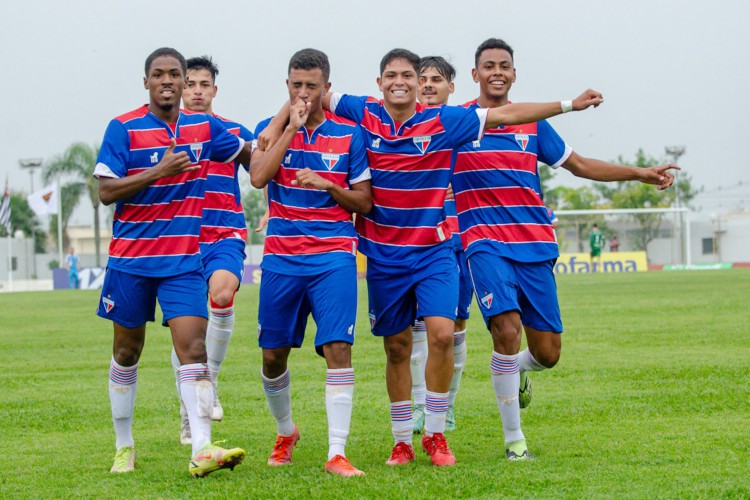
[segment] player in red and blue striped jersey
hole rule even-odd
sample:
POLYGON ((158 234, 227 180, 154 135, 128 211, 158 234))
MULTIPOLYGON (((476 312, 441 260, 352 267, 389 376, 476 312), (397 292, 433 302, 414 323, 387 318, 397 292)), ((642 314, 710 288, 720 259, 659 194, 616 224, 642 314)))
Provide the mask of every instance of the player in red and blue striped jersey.
MULTIPOLYGON (((450 245, 450 232, 443 207, 451 175, 451 156, 454 148, 480 139, 485 129, 505 124, 522 123, 560 114, 563 110, 561 103, 521 104, 499 108, 471 110, 452 106, 430 107, 416 103, 420 57, 405 49, 393 49, 382 59, 377 81, 384 99, 334 94, 324 97, 324 104, 337 114, 360 123, 366 132, 373 187, 373 209, 368 215, 356 218, 361 250, 368 258, 367 273, 370 315, 373 334, 383 337, 387 357, 386 381, 391 402, 392 430, 396 444, 387 464, 398 465, 413 461, 411 411, 403 412, 404 406, 410 408, 410 382, 411 326, 418 313, 425 321, 430 350, 426 367, 426 419, 422 447, 429 454, 434 465, 452 465, 456 462, 444 436, 450 384, 453 371, 453 336, 458 300, 458 276, 455 255, 450 245)), ((572 108, 579 110, 602 102, 599 93, 589 90, 574 100, 572 108)))
MULTIPOLYGON (((263 352, 262 381, 270 410, 277 423, 277 440, 268 462, 272 466, 290 464, 299 432, 292 419, 288 358, 291 350, 302 346, 308 317, 311 313, 317 326, 315 350, 326 359, 327 368, 325 396, 329 431, 329 451, 325 471, 344 476, 364 475, 346 459, 345 448, 351 421, 354 374, 351 362, 357 304, 356 260, 357 238, 351 213, 366 214, 371 208, 370 174, 362 131, 357 125, 323 110, 321 97, 328 89, 330 68, 327 56, 318 50, 304 49, 294 54, 289 63, 287 84, 291 105, 289 122, 279 140, 267 151, 256 149, 251 164, 251 182, 256 189, 268 186, 269 216, 263 256, 258 325, 259 344, 263 352)), ((261 133, 270 119, 260 124, 256 132, 261 133)))
MULTIPOLYGON (((677 166, 667 165, 645 169, 617 165, 579 156, 560 137, 546 120, 531 120, 521 124, 488 128, 480 141, 464 145, 456 151, 453 184, 462 241, 468 258, 470 272, 481 311, 492 335, 494 350, 490 365, 494 390, 497 398, 505 436, 507 459, 522 460, 531 458, 520 425, 520 407, 530 403, 531 389, 527 373, 553 367, 560 357, 562 325, 553 271, 558 249, 551 219, 542 201, 541 185, 537 166, 539 160, 555 168, 562 166, 577 176, 599 181, 636 180, 666 189, 674 180, 668 170, 677 166), (522 326, 526 333, 528 348, 519 354, 522 326)), ((508 93, 516 78, 512 49, 501 39, 489 39, 481 44, 476 51, 473 78, 480 86, 480 98, 464 105, 467 109, 476 110, 509 106, 508 93)))
MULTIPOLYGON (((219 399, 217 387, 219 371, 225 358, 234 326, 234 296, 240 285, 244 269, 245 251, 247 232, 239 187, 238 175, 241 164, 236 161, 224 163, 210 162, 206 182, 199 242, 205 280, 208 284, 209 302, 209 318, 206 335, 206 347, 208 366, 215 392, 212 420, 221 421, 224 413, 219 399)), ((192 112, 205 113, 215 118, 231 133, 240 137, 247 143, 254 140, 253 134, 240 124, 217 115, 213 111, 212 102, 217 93, 216 78, 219 69, 210 57, 204 56, 188 59, 186 84, 182 96, 184 108, 192 112)), ((181 427, 180 440, 183 445, 191 442, 189 422, 184 406, 181 401, 181 427)), ((173 349, 172 362, 179 388, 179 361, 173 349)))
POLYGON ((135 467, 135 454, 132 427, 138 364, 145 340, 145 323, 154 320, 156 299, 160 303, 165 323, 170 327, 175 350, 180 361, 180 391, 191 423, 193 451, 188 471, 195 476, 203 476, 216 470, 237 465, 245 455, 240 448, 226 450, 211 444, 211 410, 214 394, 207 365, 204 341, 206 329, 206 283, 203 277, 199 246, 202 208, 209 160, 249 162, 251 146, 228 132, 217 120, 204 114, 185 114, 179 108, 186 72, 185 58, 173 48, 155 50, 146 60, 144 86, 149 92, 149 104, 111 120, 105 134, 94 174, 99 180, 99 196, 104 205, 116 203, 107 271, 98 311, 99 316, 112 320, 114 328, 113 355, 110 367, 110 398, 118 450, 111 472, 131 472, 135 467))

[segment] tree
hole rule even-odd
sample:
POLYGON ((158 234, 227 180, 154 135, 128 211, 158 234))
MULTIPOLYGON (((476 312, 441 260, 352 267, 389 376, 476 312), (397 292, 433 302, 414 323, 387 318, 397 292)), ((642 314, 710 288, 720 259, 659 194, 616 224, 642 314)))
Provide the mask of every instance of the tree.
MULTIPOLYGON (((564 186, 559 186, 549 191, 549 197, 545 196, 545 201, 548 199, 553 200, 554 205, 557 209, 568 210, 588 210, 600 208, 599 199, 596 192, 589 187, 585 186, 577 188, 572 188, 564 186)), ((587 232, 590 225, 596 222, 601 226, 600 217, 593 215, 574 215, 575 238, 578 252, 584 252, 583 242, 588 240, 587 232)), ((565 229, 562 225, 558 230, 558 241, 565 242, 565 229)))
POLYGON ((251 188, 242 195, 242 203, 245 217, 248 228, 249 239, 248 243, 253 244, 262 244, 264 240, 264 232, 254 232, 265 212, 267 204, 264 198, 263 190, 251 188))
POLYGON ((78 142, 68 147, 64 153, 56 156, 50 161, 46 163, 41 176, 45 182, 49 182, 58 175, 69 176, 75 180, 64 185, 61 189, 62 212, 64 241, 67 241, 67 222, 71 214, 84 192, 88 194, 94 213, 94 232, 96 259, 96 265, 100 267, 100 216, 99 211, 100 203, 98 191, 98 182, 93 176, 95 166, 99 151, 99 146, 90 146, 84 143, 78 142))
MULTIPOLYGON (((11 227, 13 231, 21 230, 27 236, 33 236, 34 242, 35 253, 44 253, 45 233, 39 227, 39 223, 36 219, 34 213, 29 206, 25 195, 21 193, 10 193, 11 221, 11 227)), ((7 237, 5 226, 0 226, 0 237, 7 237)))

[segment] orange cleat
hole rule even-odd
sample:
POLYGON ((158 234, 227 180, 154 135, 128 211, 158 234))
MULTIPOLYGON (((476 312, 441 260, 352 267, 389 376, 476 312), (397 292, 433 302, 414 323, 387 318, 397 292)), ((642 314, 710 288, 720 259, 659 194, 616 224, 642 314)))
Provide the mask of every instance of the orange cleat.
POLYGON ((272 452, 267 463, 271 466, 280 466, 290 464, 292 461, 292 452, 296 443, 300 437, 299 430, 295 424, 293 435, 289 436, 284 436, 278 435, 272 452))
POLYGON ((435 433, 432 437, 424 436, 422 440, 422 449, 430 456, 432 464, 436 466, 452 466, 457 462, 455 457, 449 448, 444 436, 442 433, 435 433))
POLYGON ((412 445, 404 442, 398 442, 394 447, 390 456, 389 460, 386 461, 386 465, 392 466, 403 465, 407 464, 415 460, 415 453, 412 445))
POLYGON ((347 458, 341 455, 336 455, 326 463, 325 468, 326 472, 346 477, 359 476, 364 476, 365 473, 355 468, 347 458))

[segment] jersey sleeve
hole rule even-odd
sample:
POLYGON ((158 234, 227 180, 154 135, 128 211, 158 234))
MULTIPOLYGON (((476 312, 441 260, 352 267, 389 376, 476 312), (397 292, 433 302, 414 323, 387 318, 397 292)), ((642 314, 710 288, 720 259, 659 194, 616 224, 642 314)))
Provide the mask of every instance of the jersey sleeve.
POLYGON ((130 141, 129 136, 122 123, 116 120, 112 120, 106 129, 93 175, 97 178, 101 177, 122 178, 127 175, 127 169, 130 153, 130 141))
POLYGON ((566 161, 572 152, 572 148, 566 144, 549 123, 545 119, 538 122, 537 132, 538 152, 539 160, 553 168, 558 168, 566 161))
MULTIPOLYGON (((239 129, 239 137, 245 141, 246 143, 249 142, 255 147, 255 135, 248 129, 242 125, 238 123, 239 129)), ((243 169, 249 172, 249 164, 245 165, 241 165, 243 169)))
POLYGON ((331 95, 330 106, 330 111, 338 116, 348 119, 357 123, 361 123, 364 116, 365 104, 367 100, 367 97, 358 97, 345 94, 334 93, 331 95))
POLYGON ((470 142, 481 139, 484 132, 484 125, 486 117, 486 110, 467 108, 456 106, 443 106, 441 109, 440 118, 442 123, 449 135, 453 146, 457 147, 470 142))
POLYGON ((363 133, 360 127, 356 126, 351 140, 349 154, 349 170, 348 181, 350 186, 371 179, 371 177, 363 133))
POLYGON ((272 117, 269 117, 259 122, 255 129, 254 135, 256 139, 267 127, 272 119, 272 117))
POLYGON ((211 116, 207 116, 211 130, 211 146, 209 154, 209 158, 213 161, 227 163, 234 160, 244 146, 246 140, 229 132, 219 120, 211 116))

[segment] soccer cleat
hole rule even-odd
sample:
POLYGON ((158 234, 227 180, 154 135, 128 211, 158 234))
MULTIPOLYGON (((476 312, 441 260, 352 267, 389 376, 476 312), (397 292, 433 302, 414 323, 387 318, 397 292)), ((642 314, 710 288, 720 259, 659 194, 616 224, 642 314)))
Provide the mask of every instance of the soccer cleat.
POLYGON ((414 406, 412 414, 413 432, 415 434, 420 434, 424 426, 425 418, 425 404, 418 404, 414 406))
POLYGON ((214 402, 211 414, 211 421, 219 421, 223 420, 224 413, 218 396, 218 392, 216 392, 214 398, 214 402))
POLYGON ((181 419, 180 442, 183 445, 190 445, 192 442, 191 436, 191 432, 189 420, 187 413, 181 414, 181 419))
POLYGON ((456 462, 455 457, 449 448, 447 443, 443 434, 439 433, 436 433, 431 436, 424 436, 422 440, 422 449, 430 456, 432 464, 436 466, 453 466, 456 462))
POLYGON ((114 460, 114 463, 110 471, 112 473, 125 473, 134 471, 135 467, 136 454, 134 447, 123 447, 117 450, 114 460))
POLYGON ((506 443, 506 456, 508 460, 513 461, 525 461, 535 459, 528 450, 525 439, 520 440, 509 443, 506 443))
POLYGON ((245 455, 245 451, 239 448, 225 449, 208 442, 191 460, 189 466, 189 472, 194 477, 203 477, 211 473, 220 469, 228 468, 232 470, 241 463, 245 455))
POLYGON ((353 466, 347 458, 342 455, 336 455, 326 463, 325 468, 326 472, 346 477, 359 476, 365 476, 364 472, 357 469, 353 466))
POLYGON ((386 461, 386 465, 392 466, 403 465, 407 464, 415 460, 415 453, 412 445, 404 442, 397 442, 393 449, 389 459, 386 461))
POLYGON ((455 410, 454 406, 449 406, 446 418, 446 422, 445 431, 451 431, 456 429, 455 410))
POLYGON ((532 397, 532 388, 531 381, 526 370, 520 373, 519 403, 519 408, 526 408, 531 403, 532 397))
POLYGON ((267 462, 271 466, 279 466, 289 464, 292 462, 292 452, 296 443, 300 437, 299 430, 295 424, 293 434, 290 436, 284 436, 278 435, 272 452, 267 462))

